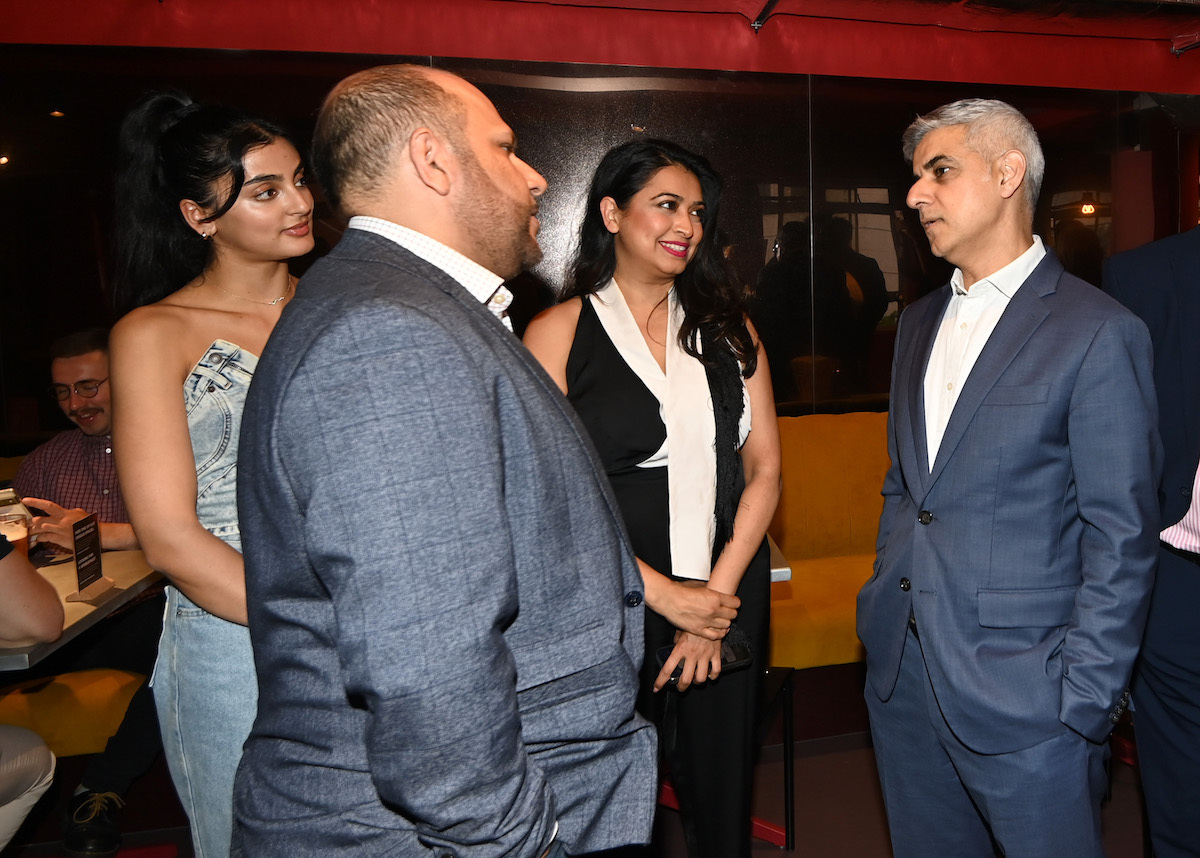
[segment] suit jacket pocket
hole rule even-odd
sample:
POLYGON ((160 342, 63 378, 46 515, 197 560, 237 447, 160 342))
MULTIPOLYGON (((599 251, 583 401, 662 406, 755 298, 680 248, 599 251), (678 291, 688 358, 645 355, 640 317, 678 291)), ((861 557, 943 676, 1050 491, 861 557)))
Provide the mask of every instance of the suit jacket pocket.
POLYGON ((1050 384, 1042 384, 1011 386, 999 385, 992 388, 981 404, 985 406, 997 405, 1002 406, 1036 404, 1044 403, 1048 400, 1050 384))
POLYGON ((978 595, 979 622, 982 627, 995 628, 1057 627, 1069 624, 1073 611, 1077 589, 1074 585, 1054 588, 1011 590, 979 590, 978 595))
MULTIPOLYGON (((604 623, 595 621, 582 628, 554 636, 542 636, 535 640, 509 641, 517 668, 517 688, 518 692, 547 683, 592 667, 611 657, 614 653, 602 645, 606 634, 604 623)), ((617 635, 611 634, 610 638, 615 640, 617 635)))

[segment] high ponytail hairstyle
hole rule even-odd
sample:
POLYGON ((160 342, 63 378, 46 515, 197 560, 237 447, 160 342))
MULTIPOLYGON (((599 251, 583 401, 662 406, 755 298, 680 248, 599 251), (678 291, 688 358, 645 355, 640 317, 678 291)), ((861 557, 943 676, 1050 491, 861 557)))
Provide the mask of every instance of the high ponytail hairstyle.
POLYGON ((284 136, 280 129, 265 121, 251 118, 227 107, 200 105, 181 93, 155 93, 144 98, 126 117, 120 129, 120 153, 116 189, 115 278, 114 301, 119 314, 166 297, 202 274, 212 261, 212 246, 186 223, 178 204, 188 198, 212 213, 205 222, 218 219, 235 204, 245 178, 243 162, 247 153, 284 136))
POLYGON ((697 342, 702 328, 706 347, 727 353, 741 364, 744 377, 751 377, 757 365, 757 349, 745 323, 749 295, 723 254, 717 224, 723 181, 705 158, 667 140, 649 138, 631 141, 608 150, 597 168, 590 186, 575 255, 569 270, 562 298, 580 297, 604 288, 616 270, 615 238, 604 225, 600 201, 610 196, 623 211, 659 170, 673 165, 694 174, 700 183, 704 205, 700 217, 704 232, 691 261, 673 284, 685 314, 678 337, 685 351, 711 366, 715 356, 702 354, 697 342))

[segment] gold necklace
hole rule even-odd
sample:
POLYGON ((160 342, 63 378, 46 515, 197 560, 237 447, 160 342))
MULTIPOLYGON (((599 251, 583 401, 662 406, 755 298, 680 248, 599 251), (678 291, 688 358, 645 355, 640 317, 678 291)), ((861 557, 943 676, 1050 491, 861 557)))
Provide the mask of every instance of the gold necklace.
POLYGON ((247 297, 243 295, 225 289, 214 283, 208 284, 220 291, 245 301, 267 306, 275 306, 282 301, 285 300, 292 291, 294 284, 294 279, 290 276, 284 294, 270 301, 263 301, 247 297))

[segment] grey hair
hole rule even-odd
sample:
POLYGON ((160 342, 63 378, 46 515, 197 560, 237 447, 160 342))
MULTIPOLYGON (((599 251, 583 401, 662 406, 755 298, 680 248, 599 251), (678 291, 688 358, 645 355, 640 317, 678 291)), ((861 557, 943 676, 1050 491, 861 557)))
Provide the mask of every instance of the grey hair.
POLYGON ((990 164, 1010 149, 1016 149, 1024 155, 1026 162, 1025 191, 1031 212, 1035 209, 1044 176, 1045 159, 1036 131, 1026 117, 1014 107, 1002 101, 991 99, 963 99, 940 107, 926 115, 917 117, 903 134, 903 151, 905 159, 911 163, 917 146, 928 133, 941 127, 966 126, 964 143, 990 164))

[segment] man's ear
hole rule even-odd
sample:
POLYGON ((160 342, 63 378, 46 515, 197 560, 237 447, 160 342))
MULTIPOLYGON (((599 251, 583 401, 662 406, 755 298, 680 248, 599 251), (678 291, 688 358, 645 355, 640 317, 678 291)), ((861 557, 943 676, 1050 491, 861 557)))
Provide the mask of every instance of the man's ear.
POLYGON ((600 210, 603 223, 605 227, 610 233, 615 234, 619 232, 621 213, 620 208, 614 198, 606 196, 600 201, 600 210))
POLYGON ((453 167, 454 155, 437 134, 430 129, 422 127, 414 131, 410 138, 408 152, 414 171, 422 183, 443 197, 449 193, 452 185, 451 174, 447 169, 453 167))
POLYGON ((179 206, 181 213, 188 226, 204 239, 211 238, 217 230, 216 222, 205 222, 209 214, 196 202, 189 199, 180 200, 179 206))
POLYGON ((1004 198, 1011 198, 1022 186, 1025 178, 1027 163, 1024 155, 1019 150, 1010 149, 1001 156, 998 162, 1000 179, 999 185, 1001 194, 1004 198))

